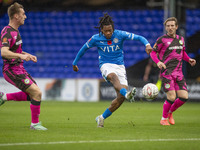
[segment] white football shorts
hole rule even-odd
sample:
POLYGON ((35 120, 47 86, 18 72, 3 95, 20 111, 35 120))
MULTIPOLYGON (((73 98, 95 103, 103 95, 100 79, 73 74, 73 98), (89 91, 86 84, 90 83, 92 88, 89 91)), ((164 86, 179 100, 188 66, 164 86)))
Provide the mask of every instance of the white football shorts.
POLYGON ((124 65, 120 65, 108 63, 106 63, 102 65, 100 69, 102 74, 102 77, 106 80, 104 81, 110 82, 107 80, 107 76, 111 73, 115 73, 118 77, 121 84, 124 85, 128 86, 127 78, 126 73, 125 67, 124 65))

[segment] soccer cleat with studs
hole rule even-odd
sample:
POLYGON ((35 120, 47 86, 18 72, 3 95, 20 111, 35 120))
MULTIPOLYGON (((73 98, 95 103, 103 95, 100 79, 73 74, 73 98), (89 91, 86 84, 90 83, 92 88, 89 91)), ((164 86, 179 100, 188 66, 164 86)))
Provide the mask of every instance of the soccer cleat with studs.
POLYGON ((30 129, 33 130, 48 130, 48 129, 41 125, 40 121, 39 123, 34 124, 30 126, 30 129))
POLYGON ((161 119, 160 124, 164 126, 169 126, 170 125, 167 119, 166 120, 162 120, 161 119))
POLYGON ((175 121, 173 117, 172 113, 169 113, 168 115, 168 119, 170 124, 173 125, 175 124, 175 121))
POLYGON ((101 128, 104 127, 104 117, 103 119, 102 115, 98 116, 97 116, 95 120, 96 120, 97 124, 97 127, 101 128))
POLYGON ((136 88, 134 86, 133 89, 131 91, 127 92, 127 94, 125 96, 126 100, 130 102, 134 102, 134 100, 135 102, 134 97, 136 93, 136 88))

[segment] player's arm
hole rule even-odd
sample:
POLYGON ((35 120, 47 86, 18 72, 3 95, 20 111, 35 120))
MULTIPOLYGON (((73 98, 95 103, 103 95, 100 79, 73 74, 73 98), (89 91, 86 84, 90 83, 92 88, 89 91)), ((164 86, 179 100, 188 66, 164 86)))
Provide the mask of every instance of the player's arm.
POLYGON ((30 56, 30 60, 34 61, 32 62, 37 62, 37 57, 29 53, 22 51, 22 54, 29 55, 30 56))
MULTIPOLYGON (((196 60, 189 57, 186 52, 185 49, 185 42, 183 45, 183 55, 182 59, 187 62, 192 66, 195 66, 196 64, 196 60)), ((184 39, 183 40, 184 42, 184 39)))
POLYGON ((166 65, 158 59, 157 53, 156 50, 158 47, 157 48, 157 43, 155 43, 154 48, 154 49, 150 54, 150 55, 152 59, 157 65, 159 69, 163 69, 162 68, 166 69, 166 65))
POLYGON ((146 49, 145 50, 147 54, 151 54, 150 53, 152 50, 152 48, 150 44, 146 38, 142 36, 127 32, 123 31, 122 30, 121 35, 125 38, 123 39, 134 40, 138 40, 143 43, 146 47, 146 49))
POLYGON ((79 69, 77 65, 77 64, 80 59, 85 53, 89 48, 87 45, 87 43, 85 43, 79 51, 74 60, 72 66, 73 64, 73 70, 77 72, 79 69))
POLYGON ((1 56, 7 59, 18 59, 19 58, 23 60, 28 61, 30 60, 30 56, 25 54, 15 53, 9 50, 9 47, 5 47, 5 46, 1 48, 1 56))
POLYGON ((192 66, 195 66, 196 64, 196 60, 189 57, 185 51, 184 49, 183 54, 183 60, 187 62, 192 66))
POLYGON ((152 51, 150 54, 150 55, 152 59, 157 65, 159 69, 163 69, 162 68, 166 69, 166 65, 158 59, 157 55, 155 51, 152 51))
POLYGON ((79 69, 77 65, 77 64, 80 59, 85 53, 88 49, 94 46, 95 46, 95 39, 93 35, 82 47, 79 51, 74 60, 72 64, 73 68, 73 70, 77 72, 79 69))
POLYGON ((152 50, 152 48, 150 44, 146 38, 142 36, 134 34, 133 40, 134 38, 134 40, 138 40, 143 43, 146 47, 145 52, 146 50, 147 55, 148 53, 149 55, 152 50))

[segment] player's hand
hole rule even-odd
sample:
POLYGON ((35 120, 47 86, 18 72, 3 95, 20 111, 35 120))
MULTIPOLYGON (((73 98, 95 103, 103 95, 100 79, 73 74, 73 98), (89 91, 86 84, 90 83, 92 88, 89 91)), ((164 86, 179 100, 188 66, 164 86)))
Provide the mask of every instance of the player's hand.
POLYGON ((196 60, 195 59, 191 59, 190 57, 189 62, 189 63, 191 66, 195 66, 196 64, 196 60))
POLYGON ((166 69, 166 65, 162 62, 160 60, 157 64, 158 68, 161 69, 163 68, 166 69))
POLYGON ((32 62, 37 62, 37 57, 33 55, 30 55, 30 60, 34 61, 32 62))
POLYGON ((30 55, 26 54, 21 54, 20 57, 22 60, 29 61, 31 60, 30 55))
POLYGON ((73 65, 73 70, 76 72, 78 72, 79 69, 77 65, 73 65))
POLYGON ((147 45, 145 50, 148 55, 151 53, 152 49, 151 45, 147 45))

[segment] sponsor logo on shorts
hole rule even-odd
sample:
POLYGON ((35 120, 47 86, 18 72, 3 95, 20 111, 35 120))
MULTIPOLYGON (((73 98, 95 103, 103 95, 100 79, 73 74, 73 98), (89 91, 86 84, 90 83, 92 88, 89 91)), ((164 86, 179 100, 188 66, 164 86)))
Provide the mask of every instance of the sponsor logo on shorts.
POLYGON ((29 79, 25 79, 24 82, 25 84, 29 84, 30 82, 30 80, 29 79))
POLYGON ((170 88, 170 84, 165 84, 165 88, 168 89, 170 88))

